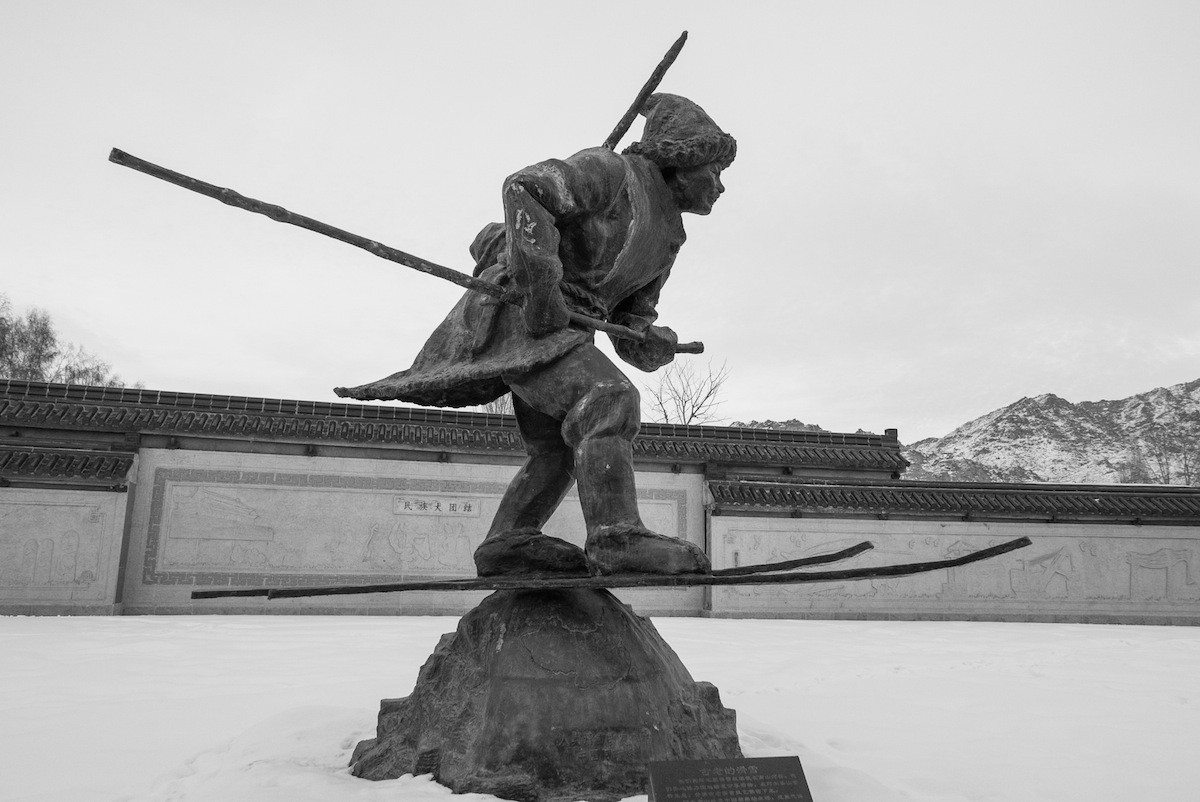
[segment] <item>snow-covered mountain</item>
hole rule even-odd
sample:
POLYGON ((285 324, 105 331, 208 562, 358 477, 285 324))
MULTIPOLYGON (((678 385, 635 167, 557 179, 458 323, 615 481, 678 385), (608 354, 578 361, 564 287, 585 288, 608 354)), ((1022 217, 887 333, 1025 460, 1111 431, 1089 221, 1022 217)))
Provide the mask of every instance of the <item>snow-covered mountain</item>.
POLYGON ((959 427, 945 437, 922 440, 904 448, 903 454, 912 464, 904 478, 940 481, 984 481, 1019 482, 1200 484, 1200 379, 1187 383, 1152 390, 1122 400, 1072 403, 1050 393, 1020 400, 959 427))
POLYGON ((747 422, 735 421, 729 424, 731 427, 765 429, 780 430, 808 431, 821 432, 828 431, 815 424, 806 424, 794 418, 784 421, 777 421, 770 419, 761 421, 753 420, 747 422))
MULTIPOLYGON (((734 421, 729 424, 730 427, 796 431, 825 432, 830 431, 816 424, 807 424, 794 418, 784 421, 778 421, 767 419, 762 421, 752 420, 747 422, 739 421, 734 421)), ((864 430, 860 428, 854 433, 870 435, 875 433, 864 430)))

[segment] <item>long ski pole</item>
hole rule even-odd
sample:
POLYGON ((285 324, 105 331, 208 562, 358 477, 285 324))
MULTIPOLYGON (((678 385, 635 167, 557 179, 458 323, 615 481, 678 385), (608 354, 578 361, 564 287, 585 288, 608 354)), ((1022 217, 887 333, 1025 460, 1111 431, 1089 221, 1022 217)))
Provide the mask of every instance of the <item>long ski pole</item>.
MULTIPOLYGON (((306 229, 365 250, 374 255, 515 305, 520 305, 522 299, 495 284, 428 261, 413 255, 311 218, 290 211, 282 207, 245 196, 233 190, 208 183, 146 161, 113 147, 108 160, 219 201, 233 207, 263 215, 273 220, 306 229)), ((642 342, 646 339, 645 333, 571 311, 571 323, 584 328, 602 331, 619 338, 642 342)), ((702 342, 677 343, 676 353, 703 354, 704 346, 702 342)))
POLYGON ((629 108, 605 141, 602 146, 612 151, 628 130, 648 98, 658 86, 667 71, 676 59, 686 42, 688 34, 685 30, 668 51, 642 88, 629 108))
POLYGON ((701 574, 666 575, 634 574, 587 577, 506 576, 483 578, 424 580, 366 585, 206 590, 192 591, 191 599, 264 596, 270 599, 415 591, 468 591, 586 589, 793 584, 801 584, 908 576, 941 569, 958 567, 994 557, 1031 545, 1029 537, 1023 537, 955 558, 933 561, 826 571, 804 571, 729 575, 701 574))

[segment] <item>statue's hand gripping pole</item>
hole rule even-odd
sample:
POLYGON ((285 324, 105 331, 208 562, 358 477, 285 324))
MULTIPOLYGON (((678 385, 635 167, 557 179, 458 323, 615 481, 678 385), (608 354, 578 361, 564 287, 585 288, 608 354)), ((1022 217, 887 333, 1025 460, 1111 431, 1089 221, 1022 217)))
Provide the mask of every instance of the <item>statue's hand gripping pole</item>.
MULTIPOLYGON (((290 211, 282 207, 244 196, 234 190, 216 186, 151 163, 115 148, 110 153, 109 160, 200 194, 213 198, 233 207, 265 215, 273 220, 307 229, 365 250, 379 257, 443 279, 514 305, 521 305, 523 299, 508 292, 498 285, 428 261, 380 243, 290 211)), ((571 311, 571 323, 584 328, 602 331, 619 338, 643 342, 647 337, 641 332, 571 311)), ((676 353, 703 353, 703 342, 679 343, 676 353)))

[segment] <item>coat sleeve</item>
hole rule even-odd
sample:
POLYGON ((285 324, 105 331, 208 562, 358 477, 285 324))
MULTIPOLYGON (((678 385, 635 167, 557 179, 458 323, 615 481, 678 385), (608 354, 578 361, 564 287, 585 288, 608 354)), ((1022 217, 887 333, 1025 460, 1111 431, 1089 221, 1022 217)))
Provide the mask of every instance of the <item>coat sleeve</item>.
POLYGON ((617 355, 626 362, 646 372, 651 372, 673 361, 677 338, 671 329, 652 326, 658 315, 656 308, 661 290, 669 275, 669 270, 629 296, 618 305, 610 316, 611 322, 651 335, 645 344, 609 335, 617 355))
POLYGON ((525 298, 523 315, 527 329, 537 337, 565 327, 569 321, 569 313, 559 285, 564 273, 559 253, 560 226, 606 206, 620 186, 624 171, 620 158, 608 152, 585 151, 566 160, 548 160, 519 171, 506 180, 504 188, 505 227, 509 248, 509 265, 517 289, 525 298))
POLYGON ((620 157, 607 150, 598 148, 583 151, 564 160, 552 159, 530 166, 508 177, 505 182, 506 191, 515 186, 521 187, 542 207, 550 214, 556 224, 565 223, 583 215, 603 209, 610 205, 614 196, 624 185, 625 169, 620 157))

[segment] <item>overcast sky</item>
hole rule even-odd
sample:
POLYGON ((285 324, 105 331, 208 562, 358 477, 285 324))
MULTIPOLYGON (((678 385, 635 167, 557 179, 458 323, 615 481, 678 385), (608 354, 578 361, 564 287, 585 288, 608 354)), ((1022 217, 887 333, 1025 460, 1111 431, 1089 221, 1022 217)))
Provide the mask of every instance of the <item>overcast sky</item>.
POLYGON ((903 442, 937 435, 1023 396, 1052 392, 1073 401, 1111 399, 1200 376, 1200 2, 712 2, 500 3, 319 1, 168 2, 0 0, 0 288, 19 309, 46 308, 67 337, 110 361, 121 376, 155 389, 335 401, 330 387, 365 383, 405 367, 461 291, 313 233, 272 222, 107 162, 112 147, 462 270, 471 270, 467 247, 481 225, 500 218, 500 182, 525 165, 602 143, 671 42, 686 28, 690 40, 660 88, 699 102, 740 144, 722 199, 709 217, 685 216, 689 237, 662 298, 660 322, 708 346, 699 366, 727 364, 724 420, 796 418, 837 431, 898 429, 903 442))

